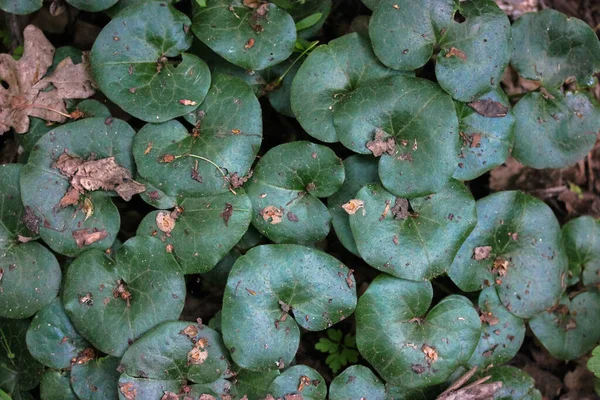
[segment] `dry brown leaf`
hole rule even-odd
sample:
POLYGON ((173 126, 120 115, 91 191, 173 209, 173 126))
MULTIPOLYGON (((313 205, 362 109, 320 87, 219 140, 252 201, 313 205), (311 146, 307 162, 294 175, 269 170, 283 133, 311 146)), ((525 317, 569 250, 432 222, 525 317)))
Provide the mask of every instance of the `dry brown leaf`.
POLYGON ((72 359, 71 362, 73 364, 78 364, 80 365, 85 364, 93 359, 94 359, 96 354, 94 349, 92 348, 85 348, 84 350, 77 354, 77 356, 72 359))
POLYGON ((428 363, 432 363, 437 361, 438 359, 438 354, 435 348, 430 346, 424 343, 421 349, 422 351, 425 355, 428 362, 428 363))
POLYGON ((72 236, 75 240, 77 246, 81 248, 81 247, 93 244, 94 243, 107 237, 108 233, 104 230, 93 230, 87 229, 83 229, 77 230, 72 232, 72 236))
POLYGON ((135 400, 137 395, 137 390, 132 382, 127 382, 129 383, 120 383, 119 385, 120 391, 123 395, 126 400, 135 400))
POLYGON ((486 323, 491 326, 495 326, 496 325, 500 322, 498 318, 488 311, 482 311, 480 314, 480 320, 482 323, 486 323))
POLYGON ((505 106, 499 102, 487 99, 479 100, 474 102, 468 103, 468 106, 474 110, 479 114, 486 117, 493 118, 497 118, 506 117, 509 108, 505 106))
POLYGON ((472 258, 477 261, 483 260, 487 260, 490 256, 491 250, 492 252, 492 247, 490 246, 479 246, 474 249, 472 258))
POLYGON ((229 181, 232 188, 236 188, 240 187, 248 181, 253 175, 253 171, 251 169, 247 175, 243 177, 240 177, 237 172, 236 172, 228 178, 229 181))
POLYGON ((349 215, 354 215, 358 210, 362 208, 363 210, 363 215, 365 215, 364 202, 363 200, 356 199, 352 199, 346 203, 341 206, 349 215))
POLYGON ((195 325, 190 325, 188 326, 180 332, 182 334, 187 336, 188 338, 193 339, 198 335, 199 330, 197 326, 195 325))
POLYGON ((266 221, 273 225, 278 224, 282 222, 283 212, 282 210, 276 207, 271 205, 266 207, 261 211, 261 215, 265 221, 266 221))
POLYGON ((32 25, 28 25, 24 31, 24 50, 23 57, 16 62, 10 54, 0 54, 0 79, 8 84, 8 89, 0 87, 0 134, 7 132, 12 126, 16 133, 26 133, 29 128, 29 116, 55 122, 65 123, 67 112, 64 102, 65 99, 83 99, 93 96, 95 84, 91 75, 89 65, 86 61, 76 65, 68 58, 60 62, 52 74, 44 77, 48 69, 52 64, 55 48, 46 38, 40 29, 32 25), (55 89, 45 91, 51 84, 55 89))
POLYGON ((226 204, 223 211, 220 215, 221 219, 222 217, 224 221, 226 227, 228 227, 228 222, 233 213, 233 208, 232 204, 228 203, 226 203, 226 204))
POLYGON ((385 132, 380 129, 376 129, 374 140, 367 142, 366 147, 372 152, 375 157, 379 157, 385 153, 392 155, 395 153, 396 147, 396 143, 394 137, 389 137, 384 139, 385 132))
POLYGON ((499 276, 505 276, 508 270, 508 268, 510 264, 510 262, 502 257, 498 257, 494 260, 493 265, 492 272, 498 275, 499 276))
POLYGON ((467 58, 466 54, 462 51, 454 47, 451 47, 449 51, 445 54, 445 58, 456 57, 460 58, 462 60, 467 60, 467 58))
POLYGON ((161 400, 179 400, 179 396, 175 393, 167 391, 166 390, 161 398, 161 400))
POLYGON ((156 215, 155 221, 157 226, 159 230, 167 234, 169 234, 175 227, 175 219, 172 217, 170 212, 166 211, 159 211, 156 215))

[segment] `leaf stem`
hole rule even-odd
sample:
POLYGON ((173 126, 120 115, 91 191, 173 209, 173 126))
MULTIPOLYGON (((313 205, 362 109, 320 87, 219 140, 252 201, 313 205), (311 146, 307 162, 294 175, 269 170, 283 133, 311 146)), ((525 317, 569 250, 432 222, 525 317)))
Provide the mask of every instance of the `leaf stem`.
POLYGON ((71 115, 67 114, 62 112, 43 105, 34 104, 32 103, 33 104, 29 104, 25 107, 39 108, 48 110, 54 112, 63 116, 67 118, 72 119, 71 115))
MULTIPOLYGON (((177 159, 185 157, 190 157, 199 159, 209 163, 215 167, 217 168, 217 169, 226 180, 227 176, 224 172, 216 163, 209 159, 201 156, 189 153, 188 154, 178 155, 179 156, 174 156, 175 159, 177 159)), ((237 194, 230 185, 229 189, 234 195, 238 195, 237 194)))
POLYGON ((15 355, 11 350, 5 335, 2 329, 0 327, 0 335, 2 338, 5 349, 6 349, 8 358, 12 360, 13 359, 15 358, 15 355))
POLYGON ((314 41, 298 56, 286 70, 275 82, 277 86, 281 84, 282 81, 285 77, 291 70, 296 63, 306 54, 316 47, 319 43, 319 41, 314 41))

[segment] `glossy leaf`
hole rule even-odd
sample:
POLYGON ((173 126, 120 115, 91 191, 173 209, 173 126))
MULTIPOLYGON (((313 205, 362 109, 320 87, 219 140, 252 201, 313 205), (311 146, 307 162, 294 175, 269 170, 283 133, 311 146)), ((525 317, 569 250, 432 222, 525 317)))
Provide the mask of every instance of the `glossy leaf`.
POLYGON ((105 10, 109 8, 118 2, 118 0, 65 0, 70 4, 76 8, 85 11, 93 12, 97 12, 105 10))
POLYGON ((98 86, 107 97, 131 115, 148 122, 163 122, 186 114, 192 111, 203 101, 210 86, 210 73, 206 64, 200 58, 184 52, 192 45, 192 35, 185 29, 192 24, 187 16, 163 2, 153 0, 126 8, 105 26, 95 42, 90 55, 91 64, 98 86), (182 62, 176 65, 168 59, 182 55, 182 62))
MULTIPOLYGON (((116 4, 106 11, 106 15, 107 13, 112 19, 120 12, 124 9, 128 7, 145 3, 148 0, 119 0, 116 4)), ((163 0, 163 3, 176 3, 181 0, 163 0)))
POLYGON ((34 12, 41 8, 44 0, 0 0, 0 9, 8 13, 23 15, 29 14, 34 12))
POLYGON ((309 39, 317 35, 323 26, 330 14, 332 9, 332 0, 312 0, 301 3, 303 2, 298 2, 301 6, 293 9, 289 11, 296 23, 296 26, 298 37, 302 39, 309 39))
POLYGON ((41 379, 40 386, 40 396, 41 400, 79 400, 71 388, 70 379, 70 373, 61 371, 48 369, 46 370, 41 379))
POLYGON ((310 331, 324 330, 347 317, 353 312, 356 304, 356 291, 354 278, 349 270, 335 258, 316 250, 296 245, 266 245, 253 248, 237 260, 230 274, 224 296, 222 319, 223 338, 236 364, 243 368, 253 370, 270 370, 281 369, 290 364, 298 348, 300 332, 299 326, 310 331))
POLYGON ((64 284, 63 303, 66 311, 77 330, 97 348, 105 353, 121 357, 131 342, 161 322, 178 318, 182 310, 186 292, 184 280, 179 266, 172 255, 166 252, 164 244, 160 240, 150 237, 136 237, 126 241, 116 254, 116 261, 113 261, 102 252, 93 249, 81 255, 69 267, 64 284))
POLYGON ((184 395, 192 398, 197 399, 204 394, 213 396, 218 399, 220 399, 227 395, 232 394, 235 390, 229 381, 221 379, 209 385, 199 384, 192 384, 182 385, 181 380, 169 380, 149 379, 131 377, 124 373, 119 380, 119 400, 128 400, 135 395, 135 399, 160 400, 169 393, 173 393, 176 395, 182 394, 183 389, 189 392, 184 395), (125 394, 128 394, 130 398, 126 398, 125 394))
POLYGON ((371 400, 385 400, 386 396, 384 384, 375 375, 369 368, 361 365, 355 365, 349 367, 332 380, 329 390, 329 400, 359 400, 363 398, 371 400))
POLYGON ((535 388, 535 380, 524 371, 512 366, 500 366, 485 372, 485 376, 490 375, 491 377, 488 382, 502 381, 502 387, 495 393, 494 398, 496 400, 542 400, 542 396, 539 391, 535 388))
POLYGON ((270 385, 267 392, 276 398, 284 398, 287 396, 300 395, 305 400, 325 400, 327 396, 327 386, 324 378, 314 369, 303 365, 294 365, 280 375, 276 377, 270 385))
POLYGON ((460 152, 458 122, 452 99, 434 83, 425 79, 402 76, 396 76, 359 87, 336 108, 334 123, 342 144, 357 153, 366 154, 373 153, 368 147, 381 136, 380 141, 392 138, 394 146, 383 153, 379 159, 379 175, 384 187, 395 195, 409 198, 430 194, 441 190, 450 179, 457 166, 460 152))
POLYGON ((414 388, 430 386, 444 382, 451 374, 470 358, 479 340, 481 329, 481 323, 478 315, 470 301, 463 296, 453 295, 446 297, 429 310, 433 295, 431 284, 427 282, 412 282, 380 274, 372 283, 359 300, 356 312, 357 328, 357 343, 360 353, 375 369, 387 383, 408 388, 414 388))
POLYGON ((574 284, 578 282, 581 276, 582 283, 587 286, 594 285, 600 282, 600 221, 588 216, 584 216, 572 220, 565 224, 562 229, 567 254, 569 262, 569 284, 574 284))
POLYGON ((276 243, 310 244, 325 238, 329 232, 331 216, 326 207, 319 198, 327 197, 337 192, 342 185, 345 176, 342 162, 330 148, 304 141, 280 145, 268 151, 256 165, 253 177, 245 186, 254 210, 252 224, 258 231, 276 243))
POLYGON ((106 357, 95 359, 83 364, 76 364, 72 366, 70 380, 73 391, 79 399, 94 400, 116 400, 117 396, 119 372, 116 370, 119 366, 120 359, 115 357, 107 356, 106 357))
POLYGON ((529 318, 554 305, 566 287, 566 274, 568 263, 558 222, 551 209, 541 201, 523 193, 515 191, 507 191, 490 195, 476 202, 478 221, 475 229, 461 247, 448 273, 453 282, 463 291, 476 291, 490 286, 495 288, 503 305, 513 314, 522 318, 529 318))

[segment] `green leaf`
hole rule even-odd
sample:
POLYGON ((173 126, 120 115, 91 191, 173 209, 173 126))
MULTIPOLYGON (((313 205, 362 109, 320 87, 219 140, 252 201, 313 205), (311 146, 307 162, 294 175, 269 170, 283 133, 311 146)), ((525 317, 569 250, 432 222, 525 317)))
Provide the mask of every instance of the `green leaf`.
MULTIPOLYGON (((378 164, 376 159, 370 156, 360 155, 353 155, 344 160, 344 168, 346 177, 342 186, 338 191, 327 199, 328 208, 332 218, 332 224, 338 238, 344 247, 355 255, 359 255, 351 229, 349 215, 341 206, 345 204, 356 197, 357 192, 365 185, 379 182, 378 168, 378 164)), ((361 213, 362 209, 357 212, 361 213)))
POLYGON ((344 346, 351 348, 356 348, 356 336, 349 333, 345 335, 344 342, 344 346))
POLYGON ((322 45, 316 48, 311 52, 298 71, 292 83, 291 96, 291 107, 298 121, 309 135, 319 140, 330 143, 339 141, 334 124, 334 116, 340 103, 357 88, 370 85, 374 81, 397 73, 381 65, 373 53, 368 39, 354 33, 332 40, 326 45, 322 45))
POLYGON ((48 369, 42 376, 40 386, 40 398, 43 400, 79 400, 71 388, 70 379, 70 372, 63 372, 56 370, 52 370, 48 369))
POLYGON ((529 326, 536 337, 553 357, 563 360, 573 360, 590 351, 600 340, 600 294, 593 292, 585 292, 577 295, 571 301, 565 294, 561 299, 560 304, 556 307, 533 317, 529 322, 529 326))
MULTIPOLYGON (((302 59, 305 56, 294 53, 290 58, 283 62, 266 70, 262 71, 262 75, 265 81, 272 85, 278 82, 283 75, 283 78, 273 90, 268 91, 267 96, 270 103, 276 111, 286 116, 293 118, 295 117, 291 106, 291 89, 293 81, 302 64, 302 59)), ((265 91, 271 87, 265 87, 265 91)))
POLYGON ((29 230, 24 221, 26 213, 22 203, 19 182, 22 166, 17 164, 0 165, 0 317, 17 318, 27 318, 51 302, 57 295, 61 280, 61 269, 54 255, 39 243, 35 242, 20 243, 30 240, 37 235, 29 230))
POLYGON ((427 195, 441 190, 450 179, 458 164, 460 151, 458 121, 453 101, 438 85, 425 79, 403 76, 402 75, 376 81, 358 88, 337 107, 334 117, 334 123, 342 144, 357 153, 366 154, 374 153, 367 147, 385 140, 393 140, 395 145, 382 152, 379 163, 379 175, 384 187, 395 195, 408 198, 427 195))
POLYGON ((381 0, 362 0, 362 3, 369 9, 374 11, 381 0))
POLYGON ((202 7, 206 7, 207 5, 206 0, 196 0, 196 2, 198 5, 198 6, 202 7))
POLYGON ((321 19, 323 14, 321 13, 315 13, 306 17, 299 21, 295 24, 297 32, 311 27, 318 23, 321 19))
POLYGON ((572 220, 565 224, 562 229, 566 251, 569 262, 569 285, 577 283, 581 277, 583 284, 587 286, 591 286, 600 283, 600 221, 588 216, 584 216, 572 220))
POLYGON ((181 213, 174 211, 157 211, 147 214, 141 222, 137 231, 137 236, 154 236, 162 240, 167 246, 171 245, 175 256, 185 274, 204 273, 213 268, 238 242, 247 230, 252 218, 252 206, 248 197, 242 190, 238 190, 237 195, 228 192, 213 196, 185 198, 179 202, 178 209, 184 209, 181 213), (163 217, 173 222, 174 228, 169 232, 161 231, 163 217), (172 213, 179 214, 175 220, 170 216, 172 213))
POLYGON ((23 15, 29 14, 34 12, 41 8, 44 0, 0 0, 0 9, 8 13, 23 15))
POLYGON ((251 399, 263 399, 269 394, 268 392, 270 385, 280 374, 279 370, 266 371, 262 372, 254 372, 243 369, 236 370, 236 381, 232 391, 236 394, 238 399, 241 399, 244 395, 251 399))
POLYGON ((523 14, 513 25, 513 56, 511 62, 519 74, 528 79, 541 81, 542 85, 548 88, 559 88, 565 80, 570 80, 574 78, 579 86, 589 86, 594 85, 593 74, 600 71, 600 44, 596 35, 587 23, 576 18, 569 17, 555 10, 547 9, 540 12, 523 14))
POLYGON ((466 104, 455 102, 456 109, 459 120, 459 130, 462 141, 461 159, 458 167, 454 172, 453 178, 464 181, 474 179, 503 164, 508 157, 514 141, 514 129, 515 119, 508 98, 502 90, 498 89, 482 96, 476 101, 491 101, 496 102, 508 109, 506 115, 501 117, 487 117, 480 114, 466 104))
POLYGON ((88 341, 83 338, 75 329, 67 316, 59 298, 56 298, 53 302, 38 312, 33 319, 26 336, 27 347, 34 358, 48 367, 58 369, 70 368, 72 359, 73 359, 86 348, 91 347, 88 341))
POLYGON ((470 367, 478 366, 481 371, 490 365, 500 365, 512 360, 522 346, 525 335, 525 324, 523 320, 508 312, 501 302, 494 288, 489 287, 481 291, 478 302, 480 317, 482 321, 482 330, 479 342, 468 363, 470 367))
POLYGON ((268 151, 256 165, 253 177, 245 186, 254 210, 252 224, 262 234, 277 243, 311 244, 325 238, 329 232, 331 217, 326 207, 319 199, 333 194, 341 187, 345 177, 344 168, 341 161, 332 150, 325 146, 303 141, 298 141, 277 146, 268 151))
POLYGON ((308 39, 312 38, 318 34, 332 11, 332 0, 308 0, 301 5, 301 7, 294 8, 288 11, 294 19, 296 21, 297 33, 299 39, 308 39), (320 15, 320 17, 315 23, 308 27, 300 29, 297 25, 303 20, 316 15, 320 15))
POLYGON ((204 394, 214 396, 219 399, 228 394, 232 394, 235 389, 228 381, 221 379, 208 385, 188 383, 187 385, 182 384, 182 381, 173 379, 169 380, 136 378, 123 373, 120 377, 118 382, 119 390, 119 400, 128 400, 125 394, 129 394, 130 398, 134 393, 136 399, 153 400, 161 400, 167 392, 173 393, 177 395, 182 393, 184 386, 189 392, 185 395, 197 399, 204 394))
POLYGON ((186 32, 185 26, 189 27, 191 23, 188 17, 171 6, 159 1, 149 1, 125 9, 106 25, 94 43, 90 56, 93 71, 100 90, 111 100, 133 116, 148 122, 163 122, 186 114, 192 111, 203 101, 210 86, 210 73, 206 64, 196 56, 184 52, 192 45, 192 34, 186 32), (182 55, 182 62, 176 66, 170 59, 182 55), (183 104, 185 99, 189 105, 183 104))
POLYGON ((600 378, 600 346, 596 346, 592 352, 592 357, 588 360, 587 364, 587 368, 597 377, 600 378))
POLYGON ((64 284, 63 303, 66 311, 77 330, 97 348, 110 355, 121 356, 132 342, 162 321, 177 319, 182 310, 186 293, 184 280, 179 266, 171 254, 167 253, 164 245, 160 240, 150 237, 135 237, 125 242, 116 255, 116 261, 112 261, 102 251, 91 250, 78 257, 69 267, 64 284), (127 293, 132 297, 127 299, 127 293))
POLYGON ((316 349, 324 353, 337 353, 338 350, 340 345, 337 343, 333 342, 326 338, 321 338, 318 340, 320 341, 315 344, 315 349, 316 349))
POLYGON ((382 400, 386 399, 385 389, 384 385, 369 368, 361 365, 357 365, 349 367, 332 381, 329 390, 329 400, 359 400, 365 398, 371 400, 382 400))
POLYGON ((250 70, 261 70, 275 65, 289 57, 293 51, 296 40, 296 27, 292 18, 286 11, 269 2, 266 11, 263 16, 256 10, 244 6, 240 0, 207 0, 207 7, 199 7, 193 4, 193 22, 192 29, 195 35, 215 52, 234 64, 250 70))
POLYGON ((452 264, 448 273, 453 282, 463 291, 476 291, 489 286, 495 287, 502 303, 513 314, 522 318, 529 318, 554 305, 566 287, 566 273, 568 264, 559 224, 551 209, 543 202, 521 192, 513 191, 506 191, 487 196, 477 202, 478 225, 461 247, 452 264))
POLYGON ((243 368, 254 370, 273 370, 290 364, 298 348, 300 330, 298 326, 311 331, 323 330, 349 316, 354 310, 356 303, 356 291, 354 279, 349 270, 335 258, 316 250, 296 245, 263 245, 252 249, 237 260, 230 274, 224 296, 222 320, 223 338, 236 364, 243 368), (284 309, 293 313, 289 315, 284 309))
POLYGON ((268 390, 269 394, 276 398, 283 398, 289 395, 301 395, 302 399, 307 400, 325 400, 327 396, 327 387, 324 379, 315 369, 302 365, 296 365, 291 367, 274 379, 268 390))
POLYGON ((378 185, 371 184, 364 187, 356 194, 356 198, 364 203, 364 215, 360 209, 354 215, 350 215, 350 223, 360 256, 374 268, 400 278, 419 281, 431 279, 444 273, 451 264, 454 257, 462 244, 477 223, 474 200, 468 189, 459 181, 450 181, 442 191, 430 196, 408 200, 396 197, 378 185))
MULTIPOLYGON (((62 46, 55 49, 52 65, 48 69, 45 76, 49 76, 63 60, 70 57, 74 64, 78 64, 82 63, 83 52, 79 49, 72 46, 62 46)), ((98 102, 95 100, 88 100, 91 101, 98 102)))
POLYGON ((76 8, 84 11, 93 12, 97 12, 105 10, 111 7, 119 1, 117 0, 65 0, 70 4, 76 8))
POLYGON ((328 329, 326 332, 328 337, 334 342, 337 343, 341 342, 342 338, 343 335, 341 330, 337 329, 328 329))
POLYGON ((381 274, 371 284, 365 293, 360 297, 356 312, 357 330, 356 338, 359 352, 389 384, 412 388, 431 386, 444 382, 456 369, 469 360, 478 342, 481 331, 481 323, 478 315, 470 301, 463 296, 453 295, 444 298, 438 304, 428 311, 432 301, 433 291, 430 282, 411 282, 381 274))
POLYGON ((25 340, 26 332, 31 321, 25 319, 15 320, 0 318, 0 390, 4 390, 9 395, 14 395, 16 400, 18 398, 20 391, 26 391, 35 388, 38 384, 44 371, 44 366, 36 361, 28 351, 25 340))
POLYGON ((572 165, 585 157, 592 148, 595 142, 600 121, 600 107, 597 102, 590 94, 583 92, 567 92, 563 95, 560 91, 554 90, 545 94, 540 92, 527 93, 517 104, 514 109, 514 114, 516 118, 515 131, 515 141, 512 155, 524 165, 539 169, 548 168, 564 168, 572 165))
POLYGON ((344 366, 350 363, 350 364, 355 363, 358 361, 358 355, 359 355, 358 351, 357 351, 353 349, 343 348, 340 354, 343 360, 342 365, 344 366))
POLYGON ((120 359, 115 357, 107 356, 106 357, 92 360, 83 364, 74 364, 71 370, 71 375, 70 379, 72 388, 77 397, 81 399, 98 400, 116 400, 117 396, 119 374, 118 370, 120 359))
MULTIPOLYGON (((113 19, 120 12, 126 8, 131 6, 143 4, 149 0, 119 0, 116 4, 106 11, 106 15, 107 13, 113 19)), ((176 3, 181 0, 162 0, 162 3, 176 3)))
POLYGON ((88 192, 84 196, 91 200, 94 207, 93 215, 86 219, 86 214, 80 207, 70 206, 59 209, 58 205, 70 186, 69 179, 56 168, 56 162, 61 154, 67 149, 69 155, 88 160, 92 156, 98 159, 114 157, 117 164, 127 169, 134 176, 134 165, 131 148, 135 132, 127 123, 116 119, 107 121, 103 118, 86 118, 86 119, 66 124, 50 131, 39 140, 30 155, 27 165, 23 168, 20 181, 22 201, 38 222, 40 236, 51 249, 61 254, 73 257, 88 249, 97 249, 104 250, 110 247, 115 239, 120 225, 120 216, 109 196, 115 193, 100 191, 88 192), (89 232, 106 231, 106 237, 86 246, 78 247, 72 234, 85 228, 89 232))
POLYGON ((498 381, 502 382, 502 387, 494 394, 494 399, 501 400, 542 400, 542 396, 539 391, 535 388, 535 380, 524 371, 512 366, 498 366, 482 373, 482 376, 492 376, 486 383, 490 383, 498 381))
POLYGON ((147 124, 137 134, 134 142, 133 151, 139 174, 157 188, 178 202, 185 196, 204 196, 227 192, 229 185, 223 174, 231 176, 236 172, 241 179, 248 173, 259 149, 262 139, 262 118, 260 104, 251 89, 239 79, 223 75, 216 75, 208 95, 195 114, 186 118, 199 128, 191 133, 179 121, 170 121, 164 124, 147 124), (171 162, 164 162, 167 155, 180 157, 171 162))

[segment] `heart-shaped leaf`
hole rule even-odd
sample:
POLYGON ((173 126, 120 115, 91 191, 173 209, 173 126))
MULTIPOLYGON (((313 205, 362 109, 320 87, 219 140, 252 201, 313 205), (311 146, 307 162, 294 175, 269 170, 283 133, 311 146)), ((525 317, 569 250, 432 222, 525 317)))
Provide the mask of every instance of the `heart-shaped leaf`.
POLYGON ((258 231, 276 243, 287 243, 310 244, 323 239, 329 233, 331 216, 326 207, 319 198, 330 196, 339 190, 345 177, 343 164, 333 151, 325 146, 303 141, 298 141, 277 146, 268 151, 257 163, 254 174, 246 187, 254 210, 252 223, 258 231))
POLYGON ((327 386, 323 377, 315 369, 302 365, 296 365, 291 367, 273 380, 268 390, 269 394, 276 398, 285 398, 289 396, 300 396, 304 400, 325 400, 327 396, 327 386))
POLYGON ((464 181, 474 179, 504 163, 509 154, 514 142, 514 130, 515 118, 510 107, 510 103, 506 95, 502 90, 498 89, 482 96, 470 105, 456 102, 456 109, 459 120, 459 128, 462 145, 461 159, 453 176, 456 179, 464 181), (491 107, 480 112, 475 110, 481 105, 491 107))
POLYGON ((578 282, 581 276, 582 283, 587 286, 595 285, 600 282, 600 221, 588 216, 584 216, 572 220, 563 226, 562 231, 565 243, 566 250, 569 261, 569 285, 574 284, 578 282))
POLYGON ((367 367, 360 365, 354 365, 349 367, 333 379, 330 385, 329 392, 329 400, 359 400, 363 398, 371 400, 382 400, 386 399, 385 387, 382 381, 367 367))
POLYGON ((576 359, 594 348, 600 339, 600 294, 593 292, 585 292, 577 295, 571 301, 565 294, 561 299, 559 305, 553 308, 533 317, 529 322, 529 326, 536 337, 553 357, 564 360, 576 359))
POLYGON ((294 21, 287 12, 271 3, 260 3, 255 6, 245 6, 241 0, 207 0, 207 7, 201 7, 193 3, 193 22, 192 29, 195 35, 215 52, 227 60, 234 64, 250 70, 261 70, 277 64, 290 56, 293 52, 297 36, 294 21))
POLYGON ((27 318, 51 302, 57 295, 61 280, 61 269, 54 255, 39 243, 30 241, 37 234, 32 231, 31 213, 24 208, 21 202, 21 194, 19 188, 19 182, 22 166, 17 164, 0 165, 0 313, 0 317, 17 318, 27 318))
POLYGON ((15 320, 0 318, 0 389, 17 399, 20 391, 26 391, 35 388, 38 384, 44 371, 44 366, 35 360, 27 350, 25 335, 31 321, 24 319, 15 320))
POLYGON ((525 324, 523 320, 508 312, 501 302, 494 288, 489 288, 483 289, 480 294, 478 302, 480 318, 482 322, 482 330, 478 345, 468 363, 470 367, 478 366, 481 370, 490 365, 500 365, 511 360, 517 353, 521 347, 525 336, 525 324))
POLYGON ((185 274, 202 273, 209 271, 229 252, 242 237, 248 228, 252 217, 252 206, 248 197, 244 192, 238 191, 236 196, 229 192, 213 196, 184 198, 175 210, 171 211, 162 210, 149 213, 142 221, 137 231, 137 235, 143 235, 154 236, 162 240, 175 256, 185 274))
POLYGON ((554 305, 566 287, 566 273, 568 265, 559 224, 551 209, 542 201, 518 191, 506 191, 487 196, 476 203, 478 221, 476 227, 461 247, 448 273, 453 282, 463 291, 476 291, 489 286, 495 287, 502 303, 512 314, 522 318, 529 318, 554 305))
POLYGON ((339 141, 337 129, 334 125, 334 116, 340 104, 355 90, 385 77, 397 74, 384 66, 375 57, 368 39, 363 37, 356 33, 352 33, 331 41, 326 45, 322 45, 316 48, 311 52, 298 71, 293 81, 291 91, 291 107, 298 121, 308 134, 322 141, 330 143, 339 141))
POLYGON ((377 184, 367 185, 356 194, 356 198, 365 207, 350 216, 350 225, 360 255, 370 265, 379 270, 400 278, 419 281, 431 279, 443 273, 448 269, 460 247, 477 223, 474 200, 468 189, 459 181, 450 181, 443 190, 433 195, 413 199, 409 201, 403 198, 396 197, 377 184))
POLYGON ((267 370, 282 369, 291 362, 298 348, 300 332, 298 325, 307 330, 316 331, 325 329, 347 317, 353 312, 356 304, 356 291, 354 278, 350 270, 332 256, 310 248, 294 245, 265 245, 253 248, 237 260, 230 274, 224 296, 222 319, 223 338, 236 364, 243 368, 251 370, 267 370))
POLYGON ((97 12, 105 10, 111 7, 119 1, 117 0, 65 0, 70 4, 76 8, 84 11, 93 12, 97 12))
POLYGON ((186 31, 192 23, 187 16, 161 1, 149 1, 125 9, 106 25, 94 43, 90 58, 95 77, 99 87, 108 98, 133 116, 148 122, 162 122, 191 112, 203 101, 210 86, 210 73, 208 67, 200 58, 184 52, 192 45, 192 35, 186 31), (182 61, 177 65, 169 59, 182 55, 182 61))
MULTIPOLYGON (((73 161, 74 156, 84 160, 96 160, 114 158, 114 163, 123 168, 125 173, 132 177, 134 166, 131 148, 135 131, 126 123, 117 119, 89 118, 61 126, 47 133, 39 140, 31 153, 27 164, 23 169, 20 180, 22 200, 29 212, 29 219, 44 241, 56 252, 73 257, 88 249, 105 249, 110 247, 115 239, 120 225, 120 217, 118 211, 110 199, 109 194, 101 190, 86 192, 82 195, 72 191, 76 196, 73 202, 62 204, 71 188, 70 178, 66 173, 68 164, 62 164, 63 170, 59 169, 59 159, 73 161)), ((93 183, 110 175, 108 170, 98 168, 90 172, 93 183)))
POLYGON ((33 319, 26 336, 26 340, 29 351, 36 360, 51 368, 60 369, 64 369, 70 367, 73 359, 85 349, 91 346, 75 329, 65 312, 65 311, 58 297, 50 304, 38 312, 33 319))
POLYGON ((180 202, 180 196, 205 196, 226 192, 232 183, 231 178, 235 174, 241 179, 248 173, 259 149, 262 139, 262 116, 259 102, 250 88, 238 78, 224 75, 215 75, 210 91, 194 115, 187 117, 195 126, 191 133, 178 121, 170 121, 164 124, 147 124, 137 134, 134 142, 133 151, 140 175, 165 194, 180 202))
POLYGON ((453 101, 438 85, 425 79, 402 76, 397 76, 379 80, 358 88, 337 107, 334 117, 334 122, 341 144, 358 153, 372 154, 379 158, 379 175, 384 187, 395 195, 409 198, 427 195, 441 190, 449 180, 456 169, 460 150, 458 122, 453 101))
POLYGON ((79 364, 74 364, 71 370, 70 380, 73 391, 79 399, 100 400, 116 400, 118 395, 117 393, 119 373, 116 369, 119 367, 120 359, 115 357, 108 356, 79 364))
POLYGON ((8 13, 23 15, 32 13, 36 11, 42 7, 43 0, 0 0, 0 9, 8 13))
POLYGON ((359 256, 358 250, 351 230, 349 214, 342 206, 350 203, 350 212, 355 212, 362 213, 361 205, 356 202, 356 209, 352 205, 351 200, 356 198, 357 192, 365 185, 379 182, 378 169, 378 164, 376 159, 370 156, 358 155, 354 155, 345 159, 343 163, 346 177, 341 189, 327 199, 328 208, 332 218, 332 224, 338 238, 344 247, 355 255, 359 256))
POLYGON ((535 387, 536 381, 524 371, 512 366, 499 366, 483 372, 483 376, 491 376, 488 382, 502 382, 502 386, 494 395, 494 399, 503 400, 542 400, 542 395, 535 387))
POLYGON ((567 92, 563 95, 559 90, 527 93, 517 104, 514 109, 514 114, 516 118, 515 131, 515 141, 512 155, 523 164, 537 169, 550 168, 564 168, 571 165, 584 158, 592 148, 596 140, 600 124, 600 107, 595 99, 590 95, 584 92, 567 92))
POLYGON ((78 257, 69 267, 64 284, 63 301, 65 309, 77 330, 97 348, 106 353, 120 357, 131 343, 147 331, 163 321, 177 319, 183 307, 185 296, 185 283, 178 265, 172 255, 166 252, 164 244, 160 240, 150 237, 135 237, 125 242, 116 255, 116 261, 112 261, 102 251, 91 250, 78 257))
POLYGON ((52 370, 48 369, 42 376, 40 384, 40 398, 44 400, 78 400, 78 398, 72 390, 70 382, 70 374, 67 372, 63 372, 56 370, 52 370))
POLYGON ((431 386, 444 382, 452 373, 470 358, 479 340, 481 329, 481 323, 478 315, 470 301, 464 297, 456 295, 446 297, 430 310, 433 292, 430 282, 412 282, 380 274, 371 284, 365 293, 360 297, 356 312, 357 330, 356 336, 358 348, 361 354, 389 384, 411 388, 431 386))
POLYGON ((541 81, 542 85, 548 88, 557 88, 566 81, 576 81, 579 86, 591 86, 595 82, 593 75, 600 70, 600 43, 595 33, 586 22, 570 17, 549 8, 540 12, 523 14, 513 25, 513 56, 511 62, 519 74, 528 79, 541 81))

